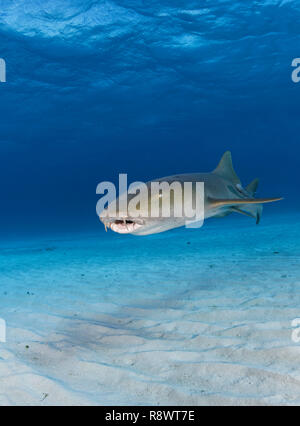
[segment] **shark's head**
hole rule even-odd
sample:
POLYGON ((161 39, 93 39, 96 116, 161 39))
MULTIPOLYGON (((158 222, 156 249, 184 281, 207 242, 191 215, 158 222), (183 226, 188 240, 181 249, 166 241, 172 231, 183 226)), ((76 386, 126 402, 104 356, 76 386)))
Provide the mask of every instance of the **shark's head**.
POLYGON ((100 219, 106 229, 110 229, 115 232, 122 234, 147 235, 161 232, 182 226, 184 225, 185 221, 183 217, 174 217, 173 211, 174 207, 174 198, 170 199, 170 216, 165 217, 161 214, 162 202, 162 194, 154 194, 149 190, 145 199, 144 202, 140 202, 138 208, 138 214, 133 215, 128 213, 132 211, 130 208, 130 203, 136 195, 127 194, 127 200, 126 205, 122 207, 120 202, 120 198, 114 201, 114 209, 110 210, 110 205, 101 212, 100 219), (158 217, 154 215, 149 214, 152 210, 153 205, 158 202, 159 212, 158 217))
POLYGON ((162 232, 184 225, 178 219, 176 222, 174 217, 171 221, 170 218, 133 218, 129 216, 124 215, 122 219, 118 218, 110 217, 101 217, 100 219, 104 225, 106 229, 110 229, 115 232, 122 234, 144 235, 148 235, 162 232))

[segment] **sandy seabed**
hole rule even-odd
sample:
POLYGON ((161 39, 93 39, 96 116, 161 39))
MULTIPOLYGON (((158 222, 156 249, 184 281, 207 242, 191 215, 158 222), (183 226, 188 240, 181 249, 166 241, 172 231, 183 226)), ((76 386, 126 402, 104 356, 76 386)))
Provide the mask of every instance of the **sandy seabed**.
POLYGON ((300 216, 265 216, 261 225, 255 226, 250 219, 236 216, 207 222, 201 230, 177 230, 149 237, 120 236, 112 233, 51 239, 17 242, 2 242, 0 250, 0 317, 7 322, 7 342, 0 344, 0 405, 149 405, 191 405, 300 404, 300 344, 292 340, 292 320, 300 317, 300 216))

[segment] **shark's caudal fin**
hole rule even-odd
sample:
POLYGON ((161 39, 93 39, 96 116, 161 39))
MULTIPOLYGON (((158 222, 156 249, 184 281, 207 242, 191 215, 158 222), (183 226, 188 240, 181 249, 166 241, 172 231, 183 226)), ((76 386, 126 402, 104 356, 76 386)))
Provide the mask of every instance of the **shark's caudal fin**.
POLYGON ((232 199, 217 199, 209 198, 209 201, 212 207, 217 207, 230 206, 230 210, 234 212, 238 212, 251 217, 255 217, 257 225, 259 223, 262 212, 262 208, 261 204, 277 201, 281 200, 283 198, 261 198, 253 199, 255 198, 232 199))
POLYGON ((228 180, 232 181, 235 184, 241 184, 241 182, 234 170, 232 162, 231 152, 230 151, 226 151, 223 155, 216 169, 213 170, 213 173, 217 174, 228 180))
POLYGON ((251 198, 231 199, 221 199, 211 198, 209 197, 208 199, 210 203, 213 207, 219 207, 228 205, 233 206, 247 204, 261 204, 278 201, 283 199, 282 197, 272 198, 255 198, 257 199, 251 198))
POLYGON ((230 151, 226 151, 223 155, 217 167, 213 172, 213 173, 223 177, 223 178, 232 182, 236 187, 246 198, 228 199, 214 199, 210 198, 209 201, 213 208, 218 207, 228 206, 228 210, 222 212, 217 216, 225 216, 231 212, 237 212, 255 218, 258 225, 262 212, 262 204, 280 200, 283 198, 254 198, 258 186, 259 180, 257 179, 253 180, 244 190, 241 186, 241 182, 234 170, 230 151))

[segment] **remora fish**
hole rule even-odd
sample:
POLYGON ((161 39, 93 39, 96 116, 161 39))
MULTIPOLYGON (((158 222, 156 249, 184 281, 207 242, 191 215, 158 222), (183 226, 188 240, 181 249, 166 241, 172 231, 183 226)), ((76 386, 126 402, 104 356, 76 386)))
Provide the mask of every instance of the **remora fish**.
MULTIPOLYGON (((147 183, 147 185, 150 189, 151 182, 180 182, 183 188, 184 182, 204 182, 204 218, 215 217, 223 217, 233 212, 237 212, 255 218, 258 225, 262 212, 262 205, 260 204, 281 200, 281 197, 275 198, 254 198, 258 184, 258 179, 253 180, 246 188, 243 188, 240 181, 233 168, 231 154, 228 150, 222 157, 216 169, 209 173, 182 174, 156 179, 147 183)), ((142 211, 139 218, 135 218, 128 216, 127 210, 121 211, 117 209, 117 216, 100 217, 106 228, 109 228, 116 232, 124 234, 147 235, 161 232, 186 225, 187 217, 143 217, 142 211)), ((174 211, 175 197, 171 201, 171 211, 174 211)), ((151 190, 148 193, 148 204, 151 205, 151 190)), ((128 201, 133 197, 129 196, 128 201)))

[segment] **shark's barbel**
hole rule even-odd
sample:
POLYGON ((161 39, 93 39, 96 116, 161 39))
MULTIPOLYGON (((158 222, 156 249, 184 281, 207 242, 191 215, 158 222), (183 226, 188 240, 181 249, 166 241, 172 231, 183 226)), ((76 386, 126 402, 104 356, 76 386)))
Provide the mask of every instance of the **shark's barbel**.
MULTIPOLYGON (((180 182, 183 189, 186 182, 204 182, 204 218, 215 217, 223 217, 236 212, 255 218, 257 224, 259 223, 262 212, 262 204, 277 201, 282 199, 281 197, 273 198, 255 198, 255 194, 258 186, 258 179, 253 180, 249 185, 243 188, 240 180, 233 168, 231 154, 228 150, 222 157, 216 169, 209 173, 182 174, 165 177, 148 182, 147 185, 150 188, 152 182, 166 182, 171 185, 174 182, 180 182)), ((141 211, 139 218, 128 216, 128 209, 123 210, 118 210, 115 216, 106 215, 99 217, 106 227, 116 232, 124 234, 145 235, 157 233, 186 225, 188 218, 183 216, 179 217, 169 216, 171 217, 149 217, 141 211)), ((171 204, 171 212, 176 211, 176 197, 170 200, 171 204)), ((148 204, 151 206, 153 194, 149 190, 149 195, 148 204)))

